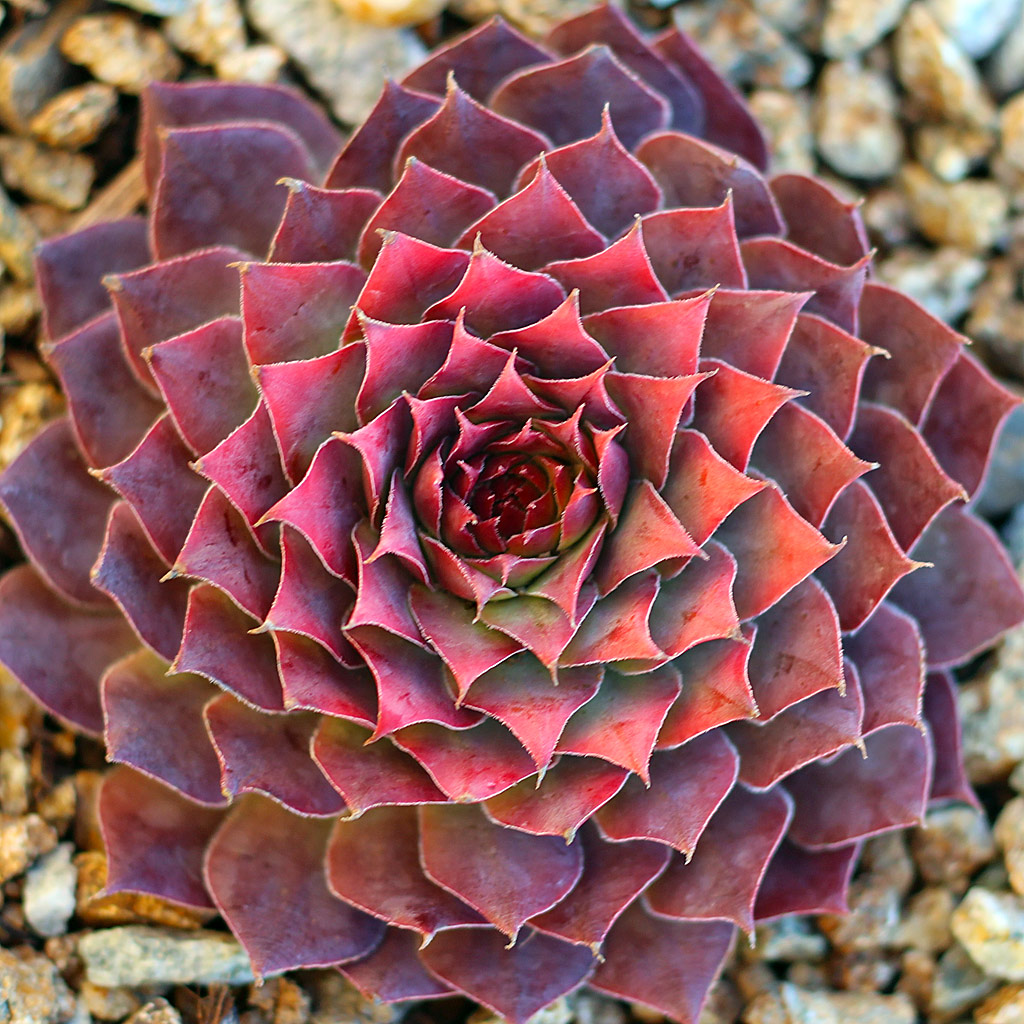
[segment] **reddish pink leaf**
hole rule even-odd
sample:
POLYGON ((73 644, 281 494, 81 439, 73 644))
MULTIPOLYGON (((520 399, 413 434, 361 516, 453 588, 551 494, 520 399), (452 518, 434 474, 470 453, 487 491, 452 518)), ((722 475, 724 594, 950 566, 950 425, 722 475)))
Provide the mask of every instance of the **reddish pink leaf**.
POLYGON ((588 950, 533 932, 509 948, 501 934, 490 929, 468 928, 447 931, 438 935, 420 954, 420 958, 433 973, 453 987, 488 1007, 513 1024, 524 1024, 537 1012, 562 995, 574 990, 586 980, 596 962, 588 950))
POLYGON ((737 612, 741 620, 752 618, 769 609, 794 587, 840 551, 841 544, 831 544, 821 533, 799 516, 776 486, 769 485, 739 506, 722 526, 716 536, 736 558, 738 569, 734 590, 737 612))
POLYGON ((779 211, 765 181, 757 169, 744 159, 704 141, 675 132, 661 132, 648 137, 636 148, 636 155, 648 168, 663 191, 665 208, 717 207, 732 190, 737 232, 740 238, 768 234, 780 234, 783 228, 779 211))
POLYGON ((895 539, 875 496, 863 481, 855 481, 838 497, 826 520, 824 532, 838 540, 847 539, 847 545, 817 570, 817 577, 827 588, 836 608, 842 629, 847 632, 858 629, 871 614, 899 579, 920 566, 905 555, 895 539))
POLYGON ((61 418, 41 429, 6 469, 0 479, 0 500, 24 552, 49 583, 75 602, 103 606, 110 605, 90 580, 90 570, 101 548, 108 515, 114 499, 109 489, 89 475, 66 419, 61 418))
POLYGON ((250 633, 256 623, 215 587, 197 584, 190 592, 182 646, 171 667, 174 672, 193 672, 203 676, 255 707, 270 711, 282 710, 283 706, 273 644, 266 635, 250 633))
POLYGON ((115 316, 111 313, 92 321, 58 342, 45 345, 41 351, 61 382, 75 432, 84 455, 95 466, 107 466, 124 458, 133 450, 162 411, 161 405, 141 383, 125 357, 115 316), (118 401, 110 401, 111 394, 118 395, 118 401))
POLYGON ((648 907, 658 915, 689 920, 723 919, 734 923, 750 934, 754 927, 754 903, 767 867, 789 824, 792 814, 792 801, 782 789, 755 795, 740 785, 732 791, 706 829, 690 862, 678 854, 673 855, 667 870, 652 884, 645 896, 648 907))
POLYGON ((357 242, 366 223, 381 203, 382 197, 378 191, 366 188, 322 189, 298 179, 285 179, 283 183, 289 189, 286 205, 271 246, 269 257, 273 263, 320 263, 354 259, 357 242))
POLYGON ((557 147, 592 135, 601 128, 603 108, 609 107, 611 120, 624 146, 631 150, 644 135, 667 126, 670 116, 669 106, 664 98, 633 75, 606 46, 596 46, 559 62, 524 70, 506 79, 491 97, 490 103, 497 112, 542 131, 557 147), (558 95, 561 101, 555 106, 550 100, 551 95, 558 95))
POLYGON ((268 799, 249 797, 230 813, 208 847, 204 868, 207 885, 223 917, 249 953, 255 970, 262 976, 296 967, 326 966, 365 956, 378 945, 384 933, 384 925, 334 897, 326 886, 323 861, 330 821, 298 817, 268 799), (267 878, 274 878, 274 886, 266 885, 267 878))
POLYGON ((444 793, 455 802, 478 802, 497 794, 537 772, 536 766, 521 744, 504 725, 486 717, 473 727, 454 731, 442 725, 430 723, 409 726, 396 732, 393 737, 396 744, 419 761, 444 793))
POLYGON ((427 971, 418 957, 420 939, 412 932, 397 928, 388 928, 380 945, 368 957, 340 966, 339 970, 369 999, 375 999, 385 1003, 438 998, 453 994, 449 987, 427 971))
POLYGON ((568 844, 559 837, 531 835, 497 825, 487 819, 480 807, 465 805, 433 805, 420 808, 420 851, 424 869, 430 878, 477 910, 505 935, 515 939, 526 920, 554 905, 570 892, 579 879, 583 868, 583 854, 580 842, 568 844))
POLYGON ((401 562, 393 556, 373 557, 376 539, 373 529, 365 521, 357 525, 353 533, 353 541, 358 557, 358 582, 355 588, 355 601, 344 625, 357 645, 364 627, 370 627, 391 633, 421 647, 426 646, 409 608, 409 589, 413 581, 401 562))
POLYGON ((372 742, 371 732, 350 722, 334 718, 321 718, 312 743, 313 757, 334 786, 343 796, 354 817, 374 807, 390 805, 414 805, 436 802, 444 803, 447 799, 417 762, 400 750, 388 738, 372 742))
POLYGON ((205 680, 193 676, 168 674, 166 663, 148 652, 139 651, 113 664, 102 679, 102 695, 108 760, 123 763, 174 788, 192 800, 209 805, 222 805, 226 801, 220 785, 220 766, 203 724, 202 707, 219 692, 205 680))
POLYGON ((690 857, 709 820, 735 783, 739 764, 735 750, 721 732, 711 732, 675 749, 656 752, 650 761, 650 784, 648 789, 637 777, 630 778, 620 792, 594 815, 603 834, 613 840, 650 839, 673 847, 690 857))
POLYGON ((769 864, 757 896, 754 914, 755 920, 762 921, 793 914, 808 914, 821 913, 844 914, 849 911, 847 896, 850 879, 860 851, 860 843, 817 851, 806 849, 784 838, 769 864))
POLYGON ((579 827, 620 790, 629 774, 624 769, 596 759, 564 756, 545 772, 543 778, 528 778, 483 803, 484 811, 495 822, 537 835, 558 835, 571 842, 579 827))
POLYGON ((149 894, 202 911, 215 909, 203 879, 202 862, 207 843, 223 820, 223 811, 196 805, 165 786, 127 768, 117 767, 105 775, 97 803, 97 812, 107 859, 106 892, 126 891, 149 894))
POLYGON ((110 664, 137 648, 138 641, 125 619, 118 613, 111 614, 85 611, 69 603, 50 589, 30 566, 24 565, 10 570, 0 580, 0 661, 45 708, 78 729, 93 735, 100 733, 103 727, 99 696, 99 680, 110 664))
POLYGON ((92 573, 92 580, 96 588, 114 599, 142 641, 166 661, 172 659, 180 646, 189 586, 184 580, 162 579, 167 570, 166 563, 157 555, 133 513, 125 503, 117 502, 112 509, 103 546, 92 573))
POLYGON ((720 970, 734 935, 735 927, 724 922, 688 922, 672 921, 649 915, 637 901, 619 920, 608 936, 604 949, 604 958, 590 982, 591 987, 607 994, 650 1006, 684 1024, 697 1024, 705 999, 720 970))
POLYGON ((546 138, 525 126, 530 123, 524 118, 509 119, 494 101, 486 109, 459 88, 457 83, 449 82, 444 102, 434 115, 410 132, 402 142, 395 160, 395 167, 402 167, 410 157, 416 157, 440 171, 488 190, 499 198, 509 195, 518 168, 549 147, 546 138))
POLYGON ((835 611, 824 589, 813 579, 807 579, 759 618, 749 668, 751 684, 763 720, 768 721, 785 708, 823 690, 834 689, 841 690, 843 686, 842 656, 838 622, 835 611))
POLYGON ((595 956, 599 955, 602 942, 617 918, 669 863, 671 851, 661 844, 646 842, 609 843, 600 838, 596 830, 589 826, 579 835, 584 851, 584 870, 579 882, 570 894, 556 906, 531 920, 531 925, 558 938, 589 947, 595 956))
POLYGON ((681 694, 669 711, 658 738, 657 749, 678 746, 699 735, 726 723, 756 716, 758 712, 747 675, 747 663, 750 653, 750 644, 745 641, 722 640, 699 644, 671 663, 682 674, 683 684, 681 694))
POLYGON ((356 451, 362 460, 365 500, 371 516, 376 517, 378 505, 386 496, 393 473, 403 464, 405 452, 408 444, 411 421, 406 402, 397 401, 367 424, 352 432, 335 432, 333 436, 356 451))
MULTIPOLYGON (((531 390, 515 366, 516 354, 510 351, 500 374, 480 401, 468 408, 466 415, 470 423, 483 425, 488 433, 493 434, 500 430, 500 420, 522 421, 534 417, 549 417, 557 408, 544 401, 531 390)), ((463 421, 461 425, 465 436, 469 423, 463 421)), ((452 452, 453 456, 463 454, 456 449, 452 452)))
MULTIPOLYGON (((561 552, 556 562, 531 582, 527 593, 545 598, 557 605, 571 622, 578 623, 581 617, 581 593, 589 578, 592 568, 601 549, 607 525, 599 522, 568 551, 561 552)), ((589 604, 583 601, 583 612, 589 610, 589 604)))
POLYGON ((808 848, 835 847, 898 827, 922 823, 931 781, 933 756, 928 738, 915 726, 896 725, 879 730, 865 739, 866 756, 853 748, 826 764, 809 764, 791 777, 785 785, 797 804, 789 836, 808 848))
MULTIPOLYGON (((544 155, 548 168, 579 208, 589 223, 608 238, 614 238, 632 226, 635 216, 648 213, 659 206, 661 198, 660 191, 646 168, 624 147, 615 133, 608 110, 603 109, 600 130, 596 135, 555 149, 544 155)), ((520 172, 515 187, 521 188, 533 177, 539 165, 539 160, 527 164, 520 172)))
POLYGON ((376 687, 368 670, 353 663, 339 664, 331 654, 315 642, 296 634, 274 633, 272 637, 275 644, 285 706, 288 710, 305 709, 349 719, 372 729, 377 719, 376 687))
POLYGON ((328 884, 336 895, 388 924, 417 931, 422 941, 429 940, 437 931, 453 927, 485 923, 479 914, 428 879, 420 862, 418 813, 415 807, 393 806, 373 808, 355 818, 336 821, 329 844, 326 861, 328 884))
POLYGON ((771 190, 786 222, 789 241, 833 263, 844 265, 856 263, 870 251, 868 236, 859 212, 859 204, 846 202, 821 180, 801 174, 788 173, 774 176, 770 182, 771 190))

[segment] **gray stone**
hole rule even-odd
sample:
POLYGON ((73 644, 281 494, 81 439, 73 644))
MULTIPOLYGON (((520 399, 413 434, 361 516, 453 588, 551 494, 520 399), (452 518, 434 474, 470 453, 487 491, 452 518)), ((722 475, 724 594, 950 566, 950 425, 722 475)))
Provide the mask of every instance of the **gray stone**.
POLYGON ((1000 140, 1000 156, 1012 167, 1024 175, 1024 92, 1007 101, 1001 109, 999 118, 1000 140))
POLYGON ((880 280, 909 294, 939 319, 955 323, 970 307, 973 296, 985 273, 985 262, 979 258, 952 247, 944 247, 937 250, 914 246, 901 246, 893 254, 875 265, 880 280))
POLYGON ((805 95, 800 92, 790 92, 774 89, 760 89, 752 93, 748 100, 748 106, 766 136, 771 156, 772 169, 776 173, 799 173, 810 174, 814 171, 813 136, 811 126, 810 106, 805 95))
POLYGON ((814 116, 814 128, 818 152, 839 173, 853 178, 874 179, 887 177, 898 168, 903 152, 903 138, 896 117, 897 103, 895 93, 888 77, 849 61, 828 63, 819 78, 814 116))
POLYGON ((824 935, 812 928, 807 918, 792 916, 758 926, 756 931, 755 942, 750 954, 760 960, 773 961, 817 961, 823 959, 829 949, 824 935))
POLYGON ((955 943, 939 960, 932 983, 928 1004, 929 1014, 932 1019, 943 1021, 951 1020, 983 998, 996 987, 996 981, 986 976, 971 959, 961 945, 955 943))
POLYGON ((938 245, 951 245, 971 253, 985 252, 1000 243, 1007 234, 1008 201, 1004 191, 995 181, 974 179, 952 182, 940 181, 919 164, 907 164, 901 172, 901 182, 906 193, 914 221, 924 236, 938 245))
POLYGON ((993 131, 970 126, 947 124, 938 125, 926 124, 917 128, 913 134, 913 149, 918 160, 936 177, 946 182, 960 181, 983 163, 995 147, 996 137, 993 131))
POLYGON ((105 987, 128 986, 161 983, 240 984, 252 981, 254 976, 248 956, 237 940, 227 934, 203 930, 184 931, 142 926, 125 926, 95 931, 83 936, 79 944, 79 951, 85 963, 88 981, 105 987))
POLYGON ((929 9, 936 19, 965 52, 975 58, 988 54, 1016 23, 1021 14, 1021 0, 924 0, 929 9))
POLYGON ((1008 95, 1024 86, 1024 17, 1021 17, 991 56, 987 68, 987 79, 993 90, 1000 95, 1008 95))
POLYGON ((239 52, 245 48, 247 40, 243 15, 237 0, 191 0, 180 13, 168 19, 165 25, 166 36, 181 51, 189 54, 201 63, 211 66, 226 55, 239 52))
POLYGON ((54 829, 40 818, 36 813, 18 817, 0 816, 0 882, 13 878, 22 873, 42 855, 53 849, 57 843, 57 835, 54 829))
POLYGON ((398 1005, 367 998, 350 982, 335 970, 329 971, 318 971, 304 978, 305 986, 312 991, 315 1008, 311 1020, 313 1024, 337 1024, 341 1022, 348 1024, 393 1024, 403 1016, 404 1010, 398 1005))
POLYGON ((131 8, 141 13, 165 17, 182 14, 194 0, 112 0, 112 2, 131 8))
POLYGON ((0 948, 0 1019, 6 1024, 61 1024, 71 1019, 75 1011, 74 997, 52 962, 42 955, 28 950, 18 953, 0 948))
POLYGON ((821 38, 821 49, 826 56, 836 60, 856 55, 868 49, 897 25, 907 5, 907 0, 829 0, 822 25, 821 38))
POLYGON ((778 994, 762 993, 747 1008, 742 1017, 743 1024, 914 1024, 917 1019, 916 1010, 909 997, 901 993, 893 995, 880 995, 872 993, 829 991, 809 991, 784 981, 778 994))
POLYGON ((19 190, 39 202, 50 204, 60 209, 71 211, 81 209, 88 200, 95 175, 94 161, 86 155, 45 147, 30 139, 0 136, 0 173, 7 188, 19 190))
POLYGON ((256 27, 300 65, 314 86, 328 98, 335 113, 341 120, 353 124, 361 122, 372 108, 388 76, 400 78, 423 59, 426 48, 412 32, 364 25, 346 17, 331 0, 248 0, 248 13, 256 27))
POLYGON ((989 976, 1010 981, 1024 981, 1024 900, 1015 893, 997 893, 979 886, 969 890, 952 916, 951 925, 954 934, 975 963, 989 976))
POLYGON ((1024 985, 1007 985, 996 991, 974 1010, 974 1024, 1019 1024, 1024 1018, 1024 985))
POLYGON ((1020 895, 1024 895, 1024 797, 1015 797, 1004 805, 994 825, 993 832, 996 841, 1002 852, 1010 886, 1020 895))
POLYGON ((904 909, 894 933, 894 945, 936 954, 941 953, 951 945, 952 939, 949 920, 955 904, 953 893, 947 887, 929 886, 914 894, 904 909))
POLYGON ((984 812, 961 804, 929 810, 923 827, 914 830, 911 837, 911 850, 922 876, 927 883, 944 885, 963 892, 973 874, 994 859, 997 851, 994 838, 984 812))
POLYGON ((72 863, 73 843, 61 843, 53 850, 40 859, 34 867, 28 871, 23 892, 23 906, 27 920, 37 934, 48 937, 65 934, 69 920, 75 909, 75 893, 78 873, 72 863))
POLYGON ((146 1003, 130 1016, 124 1024, 181 1024, 181 1016, 177 1009, 162 998, 157 998, 146 1003))
MULTIPOLYGON (((478 22, 498 14, 534 36, 543 37, 557 22, 592 9, 592 0, 452 0, 448 7, 452 12, 470 22, 478 22)), ((675 0, 668 0, 663 6, 668 6, 675 0)), ((621 6, 621 0, 613 0, 616 5, 621 6)))

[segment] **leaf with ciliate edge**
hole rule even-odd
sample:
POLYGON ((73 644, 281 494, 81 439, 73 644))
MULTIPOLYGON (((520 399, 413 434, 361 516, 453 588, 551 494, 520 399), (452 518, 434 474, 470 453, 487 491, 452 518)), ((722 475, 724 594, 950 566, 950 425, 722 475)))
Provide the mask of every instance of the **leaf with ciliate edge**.
POLYGON ((327 849, 326 864, 328 884, 336 895, 390 925, 418 932, 421 943, 428 940, 438 931, 447 928, 486 923, 478 913, 427 878, 420 862, 418 813, 415 807, 393 806, 370 809, 357 818, 336 821, 327 849))
POLYGON ((275 632, 272 636, 277 653, 278 670, 281 681, 285 708, 310 710, 347 719, 373 729, 377 719, 376 688, 371 674, 355 656, 350 664, 340 663, 321 645, 301 635, 275 632))
POLYGON ((365 224, 377 208, 383 197, 377 190, 356 188, 340 191, 319 188, 298 179, 286 179, 284 183, 288 190, 288 198, 270 249, 270 260, 280 263, 310 263, 354 260, 357 242, 365 224))
POLYGON ((452 990, 424 967, 418 955, 420 940, 416 933, 398 928, 388 928, 380 945, 369 956, 339 966, 339 970, 369 999, 379 1000, 386 1003, 439 998, 453 994, 452 990))
POLYGON ((203 869, 207 885, 219 911, 249 953, 255 971, 262 976, 300 966, 328 966, 365 956, 380 944, 386 926, 338 899, 328 890, 323 870, 323 860, 331 821, 298 817, 266 798, 250 796, 235 805, 208 845, 203 869), (267 878, 273 878, 275 885, 267 886, 267 878))
POLYGON ((936 760, 929 797, 929 802, 961 801, 972 806, 980 806, 968 779, 963 765, 961 727, 957 711, 957 691, 949 672, 929 673, 923 699, 923 713, 936 754, 936 760))
POLYGON ((97 805, 97 812, 107 858, 106 890, 144 893, 201 910, 215 910, 203 878, 203 859, 206 846, 224 819, 224 811, 197 805, 165 786, 129 768, 117 767, 107 774, 100 789, 97 805))
POLYGON ((776 175, 770 179, 770 188, 787 224, 787 237, 789 241, 833 263, 844 265, 856 263, 868 254, 870 247, 867 232, 858 211, 859 203, 845 201, 823 182, 803 174, 785 173, 776 175))
POLYGON ((784 838, 772 858, 759 888, 754 909, 755 921, 771 920, 785 915, 822 913, 843 914, 848 912, 847 892, 851 876, 860 852, 860 843, 855 843, 831 849, 809 850, 784 838))
POLYGON ((494 1011, 513 1024, 524 1024, 537 1012, 559 997, 574 990, 588 978, 596 962, 588 949, 572 945, 531 930, 510 947, 499 933, 491 929, 467 928, 441 932, 418 956, 433 974, 494 1011))

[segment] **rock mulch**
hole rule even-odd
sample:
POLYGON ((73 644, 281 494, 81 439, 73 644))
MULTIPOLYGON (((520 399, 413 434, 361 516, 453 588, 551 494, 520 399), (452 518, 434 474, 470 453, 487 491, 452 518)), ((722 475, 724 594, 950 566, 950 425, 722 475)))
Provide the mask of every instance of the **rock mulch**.
MULTIPOLYGON (((748 99, 769 134, 777 169, 822 174, 851 197, 864 196, 863 214, 879 257, 877 273, 977 339, 977 349, 1007 380, 1024 390, 1024 0, 651 0, 632 8, 652 28, 673 21, 691 34, 748 99)), ((0 466, 7 464, 40 425, 61 411, 61 398, 33 349, 39 312, 32 285, 31 251, 40 238, 136 210, 142 195, 138 163, 131 160, 139 91, 152 78, 206 75, 232 80, 292 82, 315 92, 344 124, 362 119, 387 75, 402 76, 457 19, 474 21, 498 12, 535 34, 591 0, 451 0, 442 18, 438 0, 13 0, 0 10, 0 340, 7 337, 0 383, 0 466)), ((740 942, 699 1024, 1022 1024, 1024 1020, 1024 633, 1021 627, 964 679, 961 701, 968 769, 985 807, 934 810, 917 831, 869 841, 850 897, 850 916, 791 920, 758 929, 753 945, 740 942)), ((494 1024, 489 1012, 461 1003, 399 1009, 368 1002, 334 971, 300 972, 257 986, 238 945, 211 921, 149 897, 103 894, 106 863, 91 810, 103 753, 47 720, 0 674, 0 1020, 15 1024, 220 1024, 392 1024, 399 1019, 494 1024)), ((1024 567, 1024 410, 1013 415, 980 503, 1024 567)), ((586 993, 548 1007, 535 1024, 651 1024, 658 1016, 586 993)), ((0 560, 17 557, 12 537, 0 527, 0 560)))

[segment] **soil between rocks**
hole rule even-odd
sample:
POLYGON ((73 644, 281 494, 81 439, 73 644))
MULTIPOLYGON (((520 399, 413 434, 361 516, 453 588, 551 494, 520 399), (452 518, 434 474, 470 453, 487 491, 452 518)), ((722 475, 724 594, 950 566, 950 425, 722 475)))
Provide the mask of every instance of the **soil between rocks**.
MULTIPOLYGON (((654 28, 675 20, 746 95, 769 135, 777 169, 819 173, 852 198, 864 196, 863 214, 878 255, 877 273, 976 340, 976 351, 1013 387, 1024 394, 1024 0, 660 0, 629 6, 639 21, 654 28)), ((362 119, 388 74, 398 77, 449 32, 497 12, 536 34, 591 0, 451 0, 449 8, 409 28, 381 28, 353 20, 331 0, 16 0, 0 4, 0 464, 5 466, 63 403, 35 349, 38 312, 30 253, 40 238, 136 210, 141 198, 140 171, 132 156, 140 88, 155 78, 199 77, 292 82, 318 96, 344 126, 362 119)), ((759 929, 754 946, 737 946, 699 1024, 1024 1024, 1024 626, 962 675, 961 706, 969 772, 984 808, 949 807, 930 813, 924 827, 868 842, 845 918, 796 919, 759 929)), ((235 943, 197 917, 152 898, 101 895, 106 865, 91 808, 104 757, 98 744, 75 737, 35 709, 13 681, 0 675, 0 1022, 58 1024, 129 1020, 130 1024, 378 1024, 490 1024, 491 1013, 460 999, 399 1009, 368 1002, 333 971, 294 972, 257 988, 235 943)), ((1011 416, 980 503, 1024 568, 1024 410, 1011 416)), ((623 1024, 661 1019, 642 1008, 587 994, 560 1000, 537 1017, 536 1024, 623 1024)), ((19 558, 11 531, 0 525, 0 565, 19 558)), ((408 0, 409 18, 426 18, 438 5, 408 0)))

